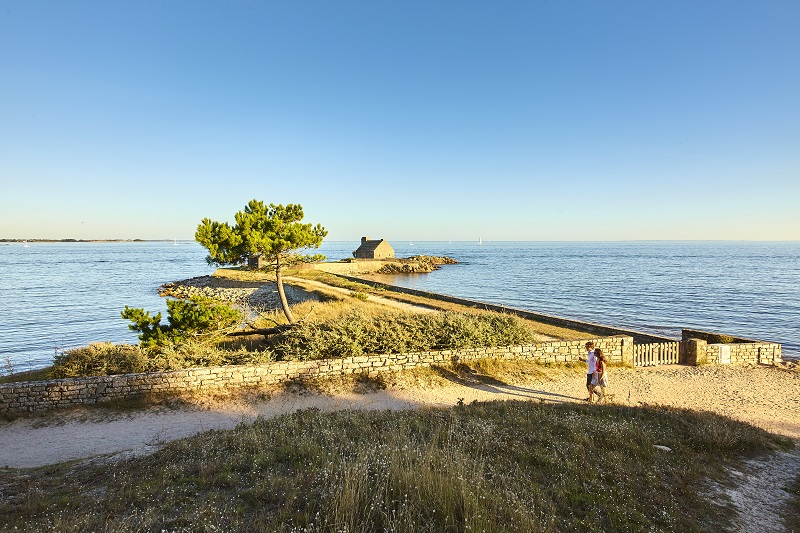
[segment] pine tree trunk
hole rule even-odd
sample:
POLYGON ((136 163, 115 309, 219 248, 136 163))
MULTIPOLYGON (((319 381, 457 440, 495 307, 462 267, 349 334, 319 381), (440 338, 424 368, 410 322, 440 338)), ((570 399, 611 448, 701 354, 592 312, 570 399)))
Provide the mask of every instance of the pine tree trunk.
POLYGON ((282 307, 289 324, 295 324, 295 320, 292 314, 287 300, 285 294, 282 279, 282 275, 281 271, 282 267, 280 260, 280 254, 278 254, 276 262, 276 279, 278 291, 282 307))

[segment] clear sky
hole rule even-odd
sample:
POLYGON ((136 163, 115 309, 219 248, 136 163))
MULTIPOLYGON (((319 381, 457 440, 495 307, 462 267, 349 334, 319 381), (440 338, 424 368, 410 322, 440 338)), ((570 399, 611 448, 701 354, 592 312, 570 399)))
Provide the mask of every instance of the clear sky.
POLYGON ((202 217, 229 221, 252 197, 271 203, 301 203, 308 222, 323 224, 332 240, 355 240, 364 235, 400 240, 800 239, 800 1, 708 1, 372 1, 78 1, 0 0, 0 238, 191 238, 202 217))

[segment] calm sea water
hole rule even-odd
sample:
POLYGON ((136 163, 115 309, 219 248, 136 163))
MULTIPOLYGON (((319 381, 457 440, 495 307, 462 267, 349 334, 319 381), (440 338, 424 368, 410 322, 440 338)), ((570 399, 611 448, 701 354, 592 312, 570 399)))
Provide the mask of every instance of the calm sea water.
MULTIPOLYGON (((422 254, 451 256, 460 262, 429 274, 392 277, 393 284, 671 336, 679 336, 682 326, 783 343, 785 357, 800 357, 800 243, 720 242, 482 242, 391 242, 398 256, 422 254)), ((41 243, 0 245, 0 367, 9 359, 17 371, 50 365, 55 351, 99 341, 136 342, 136 337, 119 314, 125 305, 166 312, 164 300, 157 295, 157 287, 165 282, 212 273, 204 260, 207 251, 195 242, 170 243, 41 243)), ((350 257, 358 242, 325 242, 321 250, 332 261, 350 257)))

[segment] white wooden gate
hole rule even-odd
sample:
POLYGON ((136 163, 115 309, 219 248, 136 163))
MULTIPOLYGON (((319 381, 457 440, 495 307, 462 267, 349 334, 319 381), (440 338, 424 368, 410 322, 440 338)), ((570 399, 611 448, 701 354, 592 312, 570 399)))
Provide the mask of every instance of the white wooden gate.
POLYGON ((678 364, 680 361, 680 341, 671 342, 642 344, 634 344, 633 348, 634 354, 634 367, 645 366, 653 366, 665 364, 678 364))

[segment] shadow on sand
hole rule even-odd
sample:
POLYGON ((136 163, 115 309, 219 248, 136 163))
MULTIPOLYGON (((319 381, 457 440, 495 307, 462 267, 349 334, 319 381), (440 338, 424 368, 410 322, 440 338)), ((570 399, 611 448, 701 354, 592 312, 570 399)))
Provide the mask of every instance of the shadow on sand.
POLYGON ((441 377, 459 385, 490 393, 517 396, 522 398, 539 400, 543 402, 560 403, 572 403, 582 401, 583 398, 555 393, 533 388, 522 387, 506 383, 494 377, 478 373, 467 367, 462 368, 457 371, 434 364, 431 369, 441 377))

